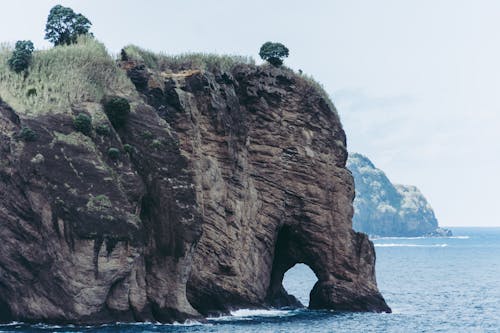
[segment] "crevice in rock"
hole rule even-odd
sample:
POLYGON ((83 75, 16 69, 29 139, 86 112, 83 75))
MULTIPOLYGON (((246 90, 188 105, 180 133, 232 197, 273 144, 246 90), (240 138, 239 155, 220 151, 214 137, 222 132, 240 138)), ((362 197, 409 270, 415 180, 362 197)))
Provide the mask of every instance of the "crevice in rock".
POLYGON ((5 302, 1 297, 0 299, 0 323, 7 323, 12 321, 13 320, 10 307, 9 306, 7 302, 5 302))
POLYGON ((107 237, 105 241, 106 247, 107 256, 109 257, 116 246, 118 244, 119 240, 116 239, 111 237, 107 237))
POLYGON ((100 250, 104 241, 105 240, 101 237, 98 237, 94 239, 94 252, 93 257, 94 273, 96 280, 98 277, 99 272, 98 265, 98 261, 100 250))

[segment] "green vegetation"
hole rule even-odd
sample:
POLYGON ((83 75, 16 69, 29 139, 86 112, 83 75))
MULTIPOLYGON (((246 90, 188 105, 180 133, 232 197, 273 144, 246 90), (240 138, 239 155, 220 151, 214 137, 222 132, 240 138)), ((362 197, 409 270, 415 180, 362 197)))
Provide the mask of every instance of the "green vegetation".
POLYGON ((299 76, 297 76, 297 81, 301 83, 307 87, 314 90, 319 93, 321 97, 325 100, 325 102, 333 112, 337 112, 335 107, 329 95, 326 91, 323 85, 317 81, 311 76, 306 74, 302 74, 299 76))
POLYGON ((111 159, 115 160, 119 158, 121 154, 119 149, 112 147, 108 149, 108 155, 111 159))
POLYGON ((124 126, 128 118, 130 111, 130 105, 127 99, 117 96, 113 96, 104 98, 102 103, 105 111, 108 117, 115 128, 120 128, 124 126))
POLYGON ((86 205, 88 210, 91 211, 98 212, 106 210, 112 208, 112 204, 108 196, 104 195, 100 194, 102 195, 92 196, 90 197, 86 205))
POLYGON ((38 136, 36 132, 31 129, 30 127, 24 126, 24 128, 23 126, 18 134, 18 137, 23 140, 27 142, 35 141, 36 140, 38 136))
POLYGON ((26 97, 36 96, 37 94, 36 89, 34 88, 30 88, 27 90, 26 97))
POLYGON ((259 56, 264 60, 268 62, 272 65, 278 67, 283 64, 283 58, 288 57, 290 51, 284 45, 280 43, 266 42, 261 47, 259 52, 259 56))
POLYGON ((160 140, 156 139, 155 139, 151 142, 150 146, 155 149, 160 149, 162 146, 162 142, 160 140))
POLYGON ((144 130, 142 134, 142 137, 147 140, 149 139, 153 139, 154 138, 154 134, 150 131, 148 130, 144 130))
MULTIPOLYGON (((45 38, 56 45, 52 49, 35 51, 32 41, 17 41, 14 48, 5 44, 0 44, 0 96, 18 112, 24 116, 36 116, 49 113, 65 113, 77 106, 83 106, 92 116, 80 114, 73 120, 76 130, 88 136, 92 130, 92 117, 98 135, 108 135, 112 132, 107 123, 106 115, 116 129, 122 127, 126 124, 131 108, 130 101, 134 101, 139 97, 136 89, 125 73, 108 53, 103 44, 94 39, 89 30, 92 24, 84 15, 75 12, 70 8, 57 5, 50 10, 45 30, 45 38), (24 71, 24 75, 17 74, 24 71), (127 96, 128 100, 120 96, 127 96)), ((134 60, 144 62, 150 69, 171 73, 186 71, 198 70, 215 72, 220 71, 231 71, 235 66, 243 64, 255 66, 255 62, 251 57, 197 53, 189 53, 176 55, 157 54, 130 44, 122 50, 120 55, 122 60, 134 60)), ((289 55, 289 50, 282 43, 266 42, 260 49, 259 56, 277 68, 283 64, 283 59, 289 55)), ((336 110, 328 95, 319 83, 301 72, 296 78, 298 82, 319 92, 331 109, 336 110)), ((27 127, 20 130, 19 137, 26 141, 36 140, 37 134, 27 127)), ((151 132, 145 131, 142 135, 144 139, 152 140, 150 146, 158 150, 162 144, 151 132)), ((111 158, 119 158, 120 150, 111 147, 108 153, 111 158)), ((123 147, 129 153, 135 149, 123 147)), ((283 65, 280 70, 291 71, 283 65)), ((161 78, 164 73, 156 77, 161 78)))
POLYGON ((97 151, 93 140, 89 137, 80 132, 73 132, 66 134, 60 132, 54 131, 53 134, 53 139, 50 144, 52 148, 56 143, 61 143, 78 147, 82 148, 86 150, 95 154, 97 151))
POLYGON ((96 133, 103 136, 107 136, 110 135, 111 131, 109 126, 105 124, 99 124, 96 128, 96 133))
POLYGON ((111 95, 119 92, 128 96, 136 96, 136 90, 124 72, 117 66, 115 61, 107 52, 105 46, 92 38, 85 36, 80 36, 77 44, 59 46, 48 50, 34 51, 28 76, 19 75, 11 71, 7 62, 13 52, 4 45, 0 47, 0 96, 17 111, 29 115, 48 113, 67 112, 74 104, 90 102, 99 102, 106 95, 111 95))
POLYGON ((32 54, 34 50, 34 46, 32 42, 28 40, 21 40, 16 42, 14 51, 13 51, 12 55, 8 60, 8 64, 11 70, 15 71, 17 73, 27 70, 31 62, 32 58, 32 54))
POLYGON ((92 128, 92 122, 91 117, 83 113, 79 113, 74 119, 73 122, 74 128, 85 135, 89 136, 91 134, 92 128))
POLYGON ((135 149, 132 145, 128 144, 124 144, 124 151, 128 153, 129 154, 130 154, 134 153, 135 149))
POLYGON ((250 57, 231 55, 221 55, 205 53, 189 53, 177 55, 156 54, 133 45, 129 45, 124 48, 122 54, 122 58, 125 57, 126 59, 142 61, 150 68, 165 71, 177 71, 194 69, 212 71, 228 71, 237 65, 244 64, 255 65, 255 61, 250 57))
POLYGON ((46 34, 44 38, 52 42, 55 46, 62 45, 69 45, 77 42, 78 36, 88 34, 90 28, 92 24, 83 14, 75 13, 70 7, 64 7, 60 5, 56 5, 50 10, 45 29, 46 34))

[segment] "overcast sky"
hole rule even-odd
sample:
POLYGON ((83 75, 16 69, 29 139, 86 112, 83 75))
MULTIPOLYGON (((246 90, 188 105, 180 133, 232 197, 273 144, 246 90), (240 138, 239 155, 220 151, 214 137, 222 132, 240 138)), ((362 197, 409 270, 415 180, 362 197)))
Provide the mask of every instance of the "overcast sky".
POLYGON ((267 40, 282 42, 291 50, 286 65, 312 75, 324 85, 337 107, 347 133, 349 150, 365 154, 396 183, 417 185, 432 204, 441 226, 500 226, 500 210, 493 209, 499 201, 500 181, 500 33, 500 1, 494 0, 383 0, 305 1, 237 0, 117 1, 89 0, 81 1, 1 1, 0 41, 33 40, 37 49, 51 46, 43 39, 45 22, 50 8, 57 3, 68 6, 88 17, 93 23, 92 32, 113 52, 118 52, 124 45, 135 44, 148 49, 170 53, 196 51, 251 55, 257 59, 259 46, 267 40))

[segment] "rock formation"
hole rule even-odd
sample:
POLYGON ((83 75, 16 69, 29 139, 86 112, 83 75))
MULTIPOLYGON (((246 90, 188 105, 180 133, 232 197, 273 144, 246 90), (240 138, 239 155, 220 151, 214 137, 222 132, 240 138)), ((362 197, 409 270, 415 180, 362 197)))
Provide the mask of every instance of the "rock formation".
POLYGON ((356 195, 354 206, 353 228, 358 231, 377 236, 451 236, 451 231, 438 227, 438 222, 432 208, 417 187, 405 185, 393 185, 382 170, 377 169, 369 159, 361 154, 351 153, 347 162, 347 167, 352 173, 355 181, 356 195))
POLYGON ((345 135, 336 112, 312 84, 289 70, 241 64, 226 70, 177 69, 152 68, 140 60, 124 57, 120 65, 137 89, 113 92, 131 101, 132 110, 124 127, 114 129, 99 101, 87 100, 74 103, 67 109, 54 107, 35 114, 0 103, 0 321, 87 323, 146 320, 168 322, 218 313, 241 307, 298 306, 297 301, 285 292, 282 283, 284 273, 296 263, 306 263, 319 279, 311 292, 310 307, 354 311, 390 311, 376 287, 374 247, 366 235, 351 230, 354 190, 352 175, 346 168, 345 135), (94 127, 106 125, 110 133, 93 131, 88 136, 74 130, 73 118, 81 113, 91 116, 94 127), (22 133, 28 127, 37 137, 23 140, 22 133), (112 146, 122 153, 118 156, 107 153, 112 146))

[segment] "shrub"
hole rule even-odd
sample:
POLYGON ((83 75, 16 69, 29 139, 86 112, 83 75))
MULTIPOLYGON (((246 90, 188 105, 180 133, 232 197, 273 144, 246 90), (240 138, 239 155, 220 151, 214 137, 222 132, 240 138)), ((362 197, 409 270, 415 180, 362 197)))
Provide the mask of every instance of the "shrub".
POLYGON ((26 94, 27 97, 37 96, 37 93, 36 88, 29 88, 26 94))
POLYGON ((21 72, 27 69, 31 62, 32 58, 32 54, 34 50, 34 46, 32 42, 28 40, 21 40, 16 42, 14 51, 13 51, 12 55, 8 60, 8 64, 11 70, 15 71, 17 73, 21 72))
POLYGON ((119 150, 119 149, 112 147, 108 149, 108 155, 111 159, 115 160, 119 158, 121 154, 119 150))
POLYGON ((155 137, 153 133, 152 132, 148 130, 144 130, 142 134, 142 137, 147 140, 152 139, 155 137))
POLYGON ((91 195, 88 201, 86 206, 89 211, 99 212, 108 209, 112 208, 112 203, 108 196, 102 194, 95 196, 95 197, 91 195))
POLYGON ((91 117, 83 113, 80 113, 74 118, 73 123, 75 129, 80 132, 87 136, 91 134, 92 128, 92 124, 91 117))
POLYGON ((104 124, 99 124, 96 128, 96 133, 100 135, 107 136, 111 133, 111 131, 108 125, 104 124))
POLYGON ((277 67, 283 64, 283 58, 288 57, 290 51, 284 45, 280 43, 266 42, 261 47, 259 52, 259 56, 264 60, 268 61, 272 65, 277 67))
POLYGON ((128 153, 128 154, 132 154, 135 150, 135 149, 132 145, 128 144, 126 144, 122 147, 124 147, 124 151, 128 153))
POLYGON ((50 10, 45 29, 45 38, 51 42, 56 46, 61 45, 68 45, 76 43, 79 35, 88 34, 90 28, 92 24, 83 14, 75 13, 70 7, 64 7, 60 5, 56 5, 50 10))
POLYGON ((150 146, 155 149, 160 149, 162 146, 162 144, 160 140, 156 139, 155 139, 151 142, 150 146))
POLYGON ((34 131, 29 127, 25 126, 26 127, 22 127, 18 135, 18 137, 27 142, 35 141, 36 140, 38 136, 36 132, 34 131))
POLYGON ((108 97, 104 99, 102 104, 107 115, 111 122, 115 128, 119 128, 126 124, 130 110, 130 105, 128 101, 124 98, 116 96, 111 96, 113 97, 108 97))

